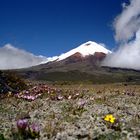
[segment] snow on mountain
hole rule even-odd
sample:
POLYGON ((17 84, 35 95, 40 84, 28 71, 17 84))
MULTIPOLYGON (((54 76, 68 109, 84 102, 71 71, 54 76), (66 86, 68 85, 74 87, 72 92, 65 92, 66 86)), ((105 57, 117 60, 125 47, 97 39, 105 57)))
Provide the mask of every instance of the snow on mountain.
POLYGON ((103 44, 96 44, 98 43, 91 41, 89 41, 85 43, 76 48, 71 50, 66 53, 64 53, 59 56, 58 55, 57 61, 59 61, 65 59, 70 56, 78 52, 79 53, 84 57, 88 55, 94 55, 95 52, 101 52, 106 54, 111 53, 111 51, 105 48, 103 44))
POLYGON ((83 44, 82 44, 76 48, 73 49, 67 52, 62 54, 59 56, 48 57, 46 61, 41 62, 41 64, 42 64, 53 61, 60 61, 65 59, 77 53, 81 54, 82 57, 84 57, 88 55, 94 55, 95 52, 101 52, 105 54, 111 53, 111 51, 107 49, 106 49, 104 44, 99 44, 95 42, 91 41, 89 41, 87 42, 83 44))

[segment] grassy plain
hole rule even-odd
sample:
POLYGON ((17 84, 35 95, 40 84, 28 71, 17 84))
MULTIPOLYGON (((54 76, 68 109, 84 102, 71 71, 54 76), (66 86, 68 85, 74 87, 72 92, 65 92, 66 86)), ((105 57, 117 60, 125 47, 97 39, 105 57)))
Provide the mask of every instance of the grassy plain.
POLYGON ((16 125, 17 120, 27 118, 30 124, 34 122, 38 124, 40 128, 40 135, 39 139, 42 140, 52 139, 61 140, 119 140, 140 139, 140 85, 132 85, 124 83, 120 83, 116 84, 103 84, 97 85, 91 84, 57 85, 46 85, 50 87, 49 91, 43 93, 35 100, 31 101, 11 95, 0 100, 0 140, 17 140, 30 139, 32 138, 25 137, 23 138, 18 135, 19 132, 16 125), (116 119, 113 123, 105 120, 106 115, 111 114, 116 119))

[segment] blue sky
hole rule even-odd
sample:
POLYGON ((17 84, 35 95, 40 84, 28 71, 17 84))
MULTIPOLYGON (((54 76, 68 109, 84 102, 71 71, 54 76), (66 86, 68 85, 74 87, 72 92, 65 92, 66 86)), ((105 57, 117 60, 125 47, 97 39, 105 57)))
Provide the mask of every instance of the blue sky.
POLYGON ((114 19, 121 11, 121 4, 129 0, 0 0, 0 45, 1 47, 6 44, 9 43, 13 45, 18 48, 24 49, 37 55, 51 56, 58 55, 80 45, 80 44, 90 40, 94 41, 98 43, 104 43, 108 48, 112 49, 116 45, 113 37, 114 33, 112 27, 112 23, 114 19))

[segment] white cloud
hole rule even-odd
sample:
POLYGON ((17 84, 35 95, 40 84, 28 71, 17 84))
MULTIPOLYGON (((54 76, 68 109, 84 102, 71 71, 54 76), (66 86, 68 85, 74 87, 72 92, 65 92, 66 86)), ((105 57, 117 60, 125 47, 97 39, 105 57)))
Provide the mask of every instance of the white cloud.
POLYGON ((6 44, 5 46, 0 48, 0 69, 11 69, 24 68, 32 66, 39 64, 44 61, 46 61, 46 63, 48 59, 46 57, 42 56, 37 56, 24 50, 19 49, 15 47, 10 44, 6 44))
POLYGON ((135 40, 125 44, 124 45, 119 47, 119 49, 115 52, 111 54, 108 56, 107 57, 104 62, 103 65, 114 67, 129 68, 136 69, 140 69, 140 62, 139 64, 140 56, 140 29, 138 33, 137 31, 136 39, 135 40))
POLYGON ((123 10, 121 14, 118 16, 117 17, 114 22, 114 27, 116 32, 115 37, 116 40, 119 41, 127 41, 132 38, 140 27, 140 0, 130 0, 130 5, 126 6, 126 3, 124 7, 123 5, 123 10))
POLYGON ((115 67, 128 68, 136 69, 140 69, 140 62, 139 64, 140 56, 140 0, 130 0, 130 5, 126 6, 127 5, 123 4, 123 10, 121 14, 116 18, 114 23, 115 33, 115 38, 120 44, 120 46, 117 51, 111 54, 107 57, 103 63, 103 65, 115 67))

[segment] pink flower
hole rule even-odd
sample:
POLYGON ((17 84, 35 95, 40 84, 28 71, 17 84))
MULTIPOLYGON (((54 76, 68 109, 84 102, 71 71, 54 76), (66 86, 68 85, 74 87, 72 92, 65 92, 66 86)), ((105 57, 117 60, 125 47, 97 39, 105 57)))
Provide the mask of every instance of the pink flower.
POLYGON ((86 103, 86 101, 81 99, 82 100, 77 101, 79 102, 77 103, 80 108, 83 108, 86 103))
POLYGON ((17 122, 17 128, 20 129, 24 129, 22 130, 26 129, 26 128, 28 124, 28 120, 26 119, 19 119, 17 122))
POLYGON ((34 96, 31 96, 30 98, 32 101, 36 99, 34 96))
POLYGON ((40 128, 38 124, 32 124, 30 127, 31 132, 38 134, 40 132, 40 128))

